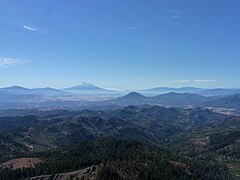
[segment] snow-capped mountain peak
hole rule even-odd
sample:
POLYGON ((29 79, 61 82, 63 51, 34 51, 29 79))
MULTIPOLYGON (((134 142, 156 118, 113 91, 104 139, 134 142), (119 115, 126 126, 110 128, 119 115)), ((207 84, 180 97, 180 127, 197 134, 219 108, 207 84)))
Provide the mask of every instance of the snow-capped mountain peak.
POLYGON ((83 82, 78 86, 81 87, 97 87, 92 84, 84 82, 83 82))

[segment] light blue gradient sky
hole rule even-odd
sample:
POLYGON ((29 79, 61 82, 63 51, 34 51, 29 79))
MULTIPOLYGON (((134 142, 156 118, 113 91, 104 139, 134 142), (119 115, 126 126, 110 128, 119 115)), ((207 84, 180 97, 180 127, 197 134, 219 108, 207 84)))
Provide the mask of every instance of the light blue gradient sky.
POLYGON ((179 87, 184 86, 207 87, 240 87, 240 10, 240 0, 234 0, 70 0, 1 0, 0 7, 0 87, 18 85, 29 87, 42 87, 49 86, 59 88, 76 85, 83 81, 110 88, 130 89, 149 88, 159 86, 179 87))

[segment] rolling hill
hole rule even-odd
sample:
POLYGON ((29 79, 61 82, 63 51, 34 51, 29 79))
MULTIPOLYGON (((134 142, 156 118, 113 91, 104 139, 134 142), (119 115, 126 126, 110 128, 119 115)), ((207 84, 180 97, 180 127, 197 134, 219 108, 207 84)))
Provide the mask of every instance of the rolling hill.
POLYGON ((240 113, 240 94, 233 94, 235 95, 231 95, 219 98, 206 103, 205 105, 208 106, 215 107, 236 109, 238 113, 239 111, 240 113))
POLYGON ((111 100, 103 102, 103 104, 112 104, 124 106, 133 105, 140 105, 147 104, 167 106, 200 106, 205 103, 213 100, 216 97, 209 97, 201 96, 196 94, 184 93, 170 93, 154 96, 148 97, 136 92, 131 92, 125 96, 121 97, 111 100))

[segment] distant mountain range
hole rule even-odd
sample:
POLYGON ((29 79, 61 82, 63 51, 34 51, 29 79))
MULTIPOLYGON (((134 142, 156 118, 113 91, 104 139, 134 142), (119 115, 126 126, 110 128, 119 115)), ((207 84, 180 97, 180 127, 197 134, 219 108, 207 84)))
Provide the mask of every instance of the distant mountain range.
POLYGON ((215 89, 211 89, 200 92, 199 94, 206 96, 225 96, 229 95, 238 94, 240 93, 240 89, 229 89, 217 88, 215 89))
POLYGON ((164 94, 172 92, 179 93, 188 93, 197 94, 205 96, 223 96, 235 94, 240 93, 240 89, 228 89, 220 88, 206 89, 202 88, 188 87, 177 88, 161 87, 157 87, 157 88, 142 90, 137 91, 144 94, 164 94))
POLYGON ((51 95, 66 95, 70 93, 75 94, 85 94, 89 95, 96 94, 117 94, 122 93, 122 91, 118 91, 110 90, 98 87, 94 85, 87 83, 84 82, 80 84, 80 85, 63 89, 56 89, 48 87, 44 88, 35 88, 31 89, 19 86, 14 86, 10 87, 0 88, 0 94, 18 94, 16 95, 25 94, 32 94, 51 95))
POLYGON ((13 109, 17 108, 32 109, 36 108, 51 109, 96 109, 117 108, 119 107, 133 105, 158 105, 172 107, 170 106, 189 107, 193 106, 196 107, 206 107, 235 109, 237 113, 240 113, 240 89, 205 89, 189 87, 177 88, 169 88, 165 87, 161 88, 155 88, 151 90, 142 90, 137 92, 119 91, 108 90, 88 83, 79 84, 81 85, 63 89, 56 89, 48 87, 46 88, 38 88, 30 89, 18 86, 7 87, 5 88, 0 88, 0 109, 13 109))
POLYGON ((13 86, 11 87, 1 88, 0 91, 1 94, 7 94, 24 95, 30 94, 34 95, 32 94, 51 95, 62 95, 67 93, 61 90, 56 89, 47 87, 48 88, 38 88, 30 89, 18 86, 13 86))
POLYGON ((143 90, 139 90, 139 92, 143 93, 154 94, 163 94, 172 92, 181 93, 198 93, 208 90, 206 89, 201 88, 189 87, 176 88, 166 87, 157 87, 155 88, 143 90))
MULTIPOLYGON (((0 88, 0 94, 26 94, 31 94, 52 95, 62 95, 71 93, 74 94, 97 95, 95 94, 102 95, 111 95, 115 94, 123 95, 130 91, 124 91, 110 90, 105 88, 99 87, 89 83, 84 82, 79 85, 63 89, 55 89, 50 87, 44 88, 37 88, 31 89, 19 86, 14 86, 10 87, 0 88)), ((209 89, 190 87, 175 88, 167 87, 158 87, 150 89, 138 90, 136 92, 140 93, 144 95, 157 95, 171 93, 187 93, 196 94, 204 96, 224 96, 236 94, 240 93, 240 89, 227 89, 219 88, 209 89)))

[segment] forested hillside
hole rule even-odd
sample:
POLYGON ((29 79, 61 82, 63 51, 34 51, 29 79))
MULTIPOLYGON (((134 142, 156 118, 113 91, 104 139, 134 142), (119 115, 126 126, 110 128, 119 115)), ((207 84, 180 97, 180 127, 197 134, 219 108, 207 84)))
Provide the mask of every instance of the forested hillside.
POLYGON ((70 147, 65 148, 61 150, 52 151, 45 153, 36 154, 35 156, 40 157, 44 162, 39 164, 34 168, 28 168, 20 170, 12 170, 4 169, 0 171, 0 179, 20 179, 24 177, 31 177, 41 175, 54 174, 68 172, 88 167, 92 165, 100 165, 100 170, 95 178, 100 180, 107 179, 171 179, 216 179, 216 180, 233 178, 225 166, 217 163, 194 159, 189 159, 173 155, 169 152, 147 144, 132 140, 127 140, 112 138, 106 138, 92 141, 85 141, 75 144, 70 147))
POLYGON ((143 105, 145 106, 131 106, 112 111, 93 111, 89 110, 79 111, 62 111, 44 112, 38 111, 38 116, 23 116, 1 117, 0 122, 1 149, 0 158, 1 163, 17 158, 40 158, 42 162, 35 167, 13 171, 2 167, 1 173, 3 178, 28 177, 43 175, 64 173, 83 169, 93 166, 99 167, 96 172, 103 180, 105 176, 118 176, 121 178, 139 179, 140 177, 156 179, 160 177, 164 177, 164 179, 219 179, 220 175, 224 179, 237 177, 239 174, 239 133, 240 117, 238 116, 220 114, 204 108, 170 108, 155 106, 143 105))

